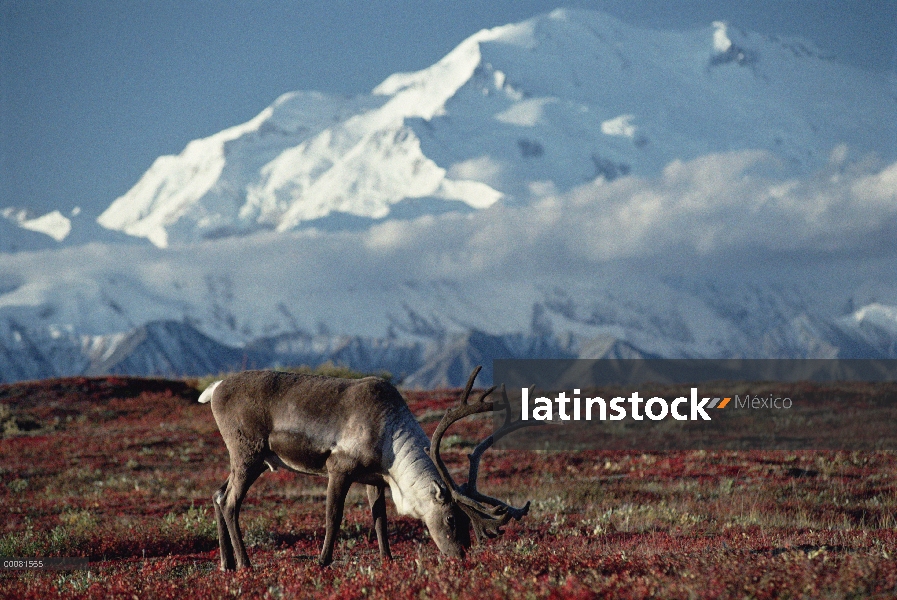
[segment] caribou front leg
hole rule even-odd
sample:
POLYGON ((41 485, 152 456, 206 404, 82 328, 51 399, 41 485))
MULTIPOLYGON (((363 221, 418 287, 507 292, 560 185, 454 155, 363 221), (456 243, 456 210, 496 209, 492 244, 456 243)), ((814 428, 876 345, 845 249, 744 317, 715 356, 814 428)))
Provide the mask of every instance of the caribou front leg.
POLYGON ((332 561, 334 545, 338 536, 343 515, 345 498, 352 482, 347 472, 339 470, 330 470, 329 476, 326 505, 326 530, 324 543, 318 562, 320 566, 328 566, 332 561))
POLYGON ((387 521, 385 491, 385 486, 379 485, 367 485, 367 494, 371 510, 381 558, 387 560, 392 560, 387 534, 387 521))

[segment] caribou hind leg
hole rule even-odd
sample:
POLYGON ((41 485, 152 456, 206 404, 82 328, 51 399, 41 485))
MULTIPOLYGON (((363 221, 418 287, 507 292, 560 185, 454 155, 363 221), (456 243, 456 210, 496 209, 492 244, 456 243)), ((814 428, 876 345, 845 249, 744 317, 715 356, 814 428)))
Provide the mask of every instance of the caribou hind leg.
MULTIPOLYGON (((260 460, 247 466, 243 465, 233 467, 227 483, 215 496, 216 516, 219 510, 228 534, 230 547, 225 549, 223 540, 219 543, 222 549, 222 565, 224 569, 228 569, 228 558, 231 553, 237 569, 247 568, 251 566, 245 547, 239 525, 239 510, 246 493, 250 487, 265 469, 265 464, 260 460)), ((222 533, 219 521, 219 535, 222 533)))
POLYGON ((226 571, 235 570, 236 566, 235 562, 233 546, 230 539, 230 534, 226 523, 224 519, 222 509, 219 503, 225 500, 230 479, 229 479, 214 493, 212 497, 216 520, 218 535, 220 552, 221 570, 226 571))
POLYGON ((387 534, 387 521, 385 491, 385 486, 379 485, 367 485, 366 489, 372 515, 380 553, 381 559, 392 559, 387 534))

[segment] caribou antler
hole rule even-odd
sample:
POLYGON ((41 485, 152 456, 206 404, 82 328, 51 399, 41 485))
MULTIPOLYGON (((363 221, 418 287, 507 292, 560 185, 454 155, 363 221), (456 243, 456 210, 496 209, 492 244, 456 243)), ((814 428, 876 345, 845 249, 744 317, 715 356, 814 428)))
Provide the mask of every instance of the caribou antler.
POLYGON ((495 432, 480 443, 468 457, 470 462, 468 481, 460 486, 455 483, 440 455, 440 446, 443 435, 451 425, 467 416, 495 410, 495 403, 484 401, 497 388, 494 386, 483 392, 475 402, 468 403, 475 379, 482 367, 477 365, 470 376, 460 400, 459 405, 447 411, 434 432, 431 442, 430 455, 441 477, 450 490, 454 500, 470 519, 479 542, 485 537, 493 538, 502 533, 501 528, 512 518, 518 520, 528 513, 530 502, 519 509, 497 499, 484 495, 477 490, 476 485, 481 457, 495 442, 506 435, 523 427, 542 424, 540 422, 512 420, 510 406, 504 386, 501 387, 502 399, 500 407, 506 411, 504 424, 495 432))
MULTIPOLYGON (((481 493, 476 488, 480 460, 483 454, 497 441, 516 430, 529 426, 542 424, 535 421, 512 420, 512 409, 503 383, 501 389, 502 400, 501 407, 505 412, 505 421, 498 430, 478 444, 472 453, 468 455, 470 466, 468 481, 460 487, 460 492, 479 502, 484 502, 494 506, 506 506, 510 517, 518 520, 527 514, 530 504, 529 500, 522 508, 514 507, 501 502, 501 501, 481 493)), ((530 389, 530 397, 534 390, 534 385, 530 389)))

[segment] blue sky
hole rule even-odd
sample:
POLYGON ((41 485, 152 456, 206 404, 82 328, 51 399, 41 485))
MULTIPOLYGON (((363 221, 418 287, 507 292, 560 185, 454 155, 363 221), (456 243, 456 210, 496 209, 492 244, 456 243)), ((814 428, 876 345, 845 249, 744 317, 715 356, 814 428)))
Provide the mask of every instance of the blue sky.
POLYGON ((67 1, 0 0, 0 206, 23 206, 39 212, 57 208, 65 212, 78 205, 94 216, 132 186, 158 155, 179 153, 187 142, 249 119, 285 92, 302 88, 349 94, 367 92, 390 73, 426 68, 480 28, 522 20, 562 5, 600 9, 634 25, 659 28, 694 28, 719 20, 763 33, 805 37, 845 62, 877 71, 897 70, 897 0, 826 1, 758 0, 748 3, 653 0, 599 0, 561 3, 535 0, 405 1, 305 0, 240 3, 215 0, 134 2, 118 0, 67 1))

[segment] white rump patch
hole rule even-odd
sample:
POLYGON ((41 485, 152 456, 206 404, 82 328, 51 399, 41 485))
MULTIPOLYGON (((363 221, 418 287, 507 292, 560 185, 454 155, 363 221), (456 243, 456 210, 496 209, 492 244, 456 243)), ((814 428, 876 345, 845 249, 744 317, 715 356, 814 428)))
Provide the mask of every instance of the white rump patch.
POLYGON ((199 403, 207 403, 211 401, 215 390, 222 380, 218 380, 207 387, 203 393, 200 396, 198 400, 199 403))

